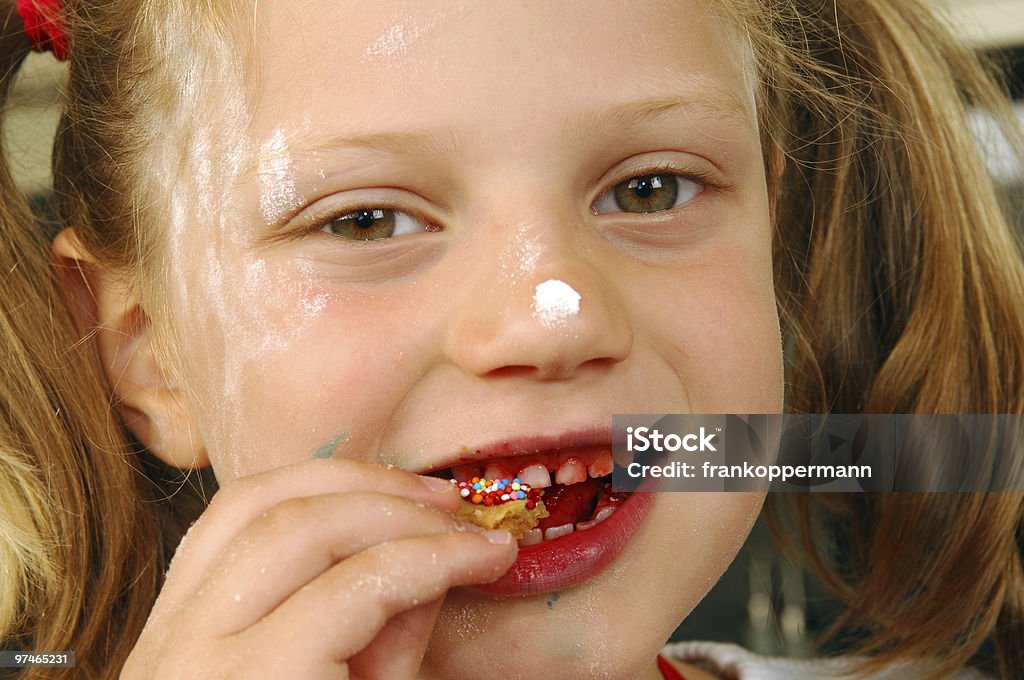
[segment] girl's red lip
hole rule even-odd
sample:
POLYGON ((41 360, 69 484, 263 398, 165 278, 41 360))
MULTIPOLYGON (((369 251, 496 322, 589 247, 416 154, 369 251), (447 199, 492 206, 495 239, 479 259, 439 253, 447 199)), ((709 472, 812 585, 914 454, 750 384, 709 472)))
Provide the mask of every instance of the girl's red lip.
POLYGON ((473 587, 488 594, 508 596, 517 595, 533 595, 561 590, 578 584, 595 576, 615 560, 643 524, 653 506, 654 492, 633 492, 609 518, 589 529, 572 533, 554 540, 520 548, 517 558, 510 569, 496 581, 473 587))
POLYGON ((418 473, 421 474, 432 474, 464 463, 484 461, 494 458, 520 456, 558 450, 586 448, 601 446, 612 448, 612 432, 610 426, 596 426, 566 432, 556 435, 520 436, 502 439, 473 447, 466 445, 461 446, 455 456, 418 473))

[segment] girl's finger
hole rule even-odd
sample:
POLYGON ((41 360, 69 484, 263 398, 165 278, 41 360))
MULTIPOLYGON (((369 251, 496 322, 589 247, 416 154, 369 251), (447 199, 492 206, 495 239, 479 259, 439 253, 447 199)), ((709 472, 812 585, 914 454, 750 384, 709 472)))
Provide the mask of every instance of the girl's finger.
POLYGON ((300 463, 237 479, 219 490, 209 507, 181 541, 173 561, 154 613, 175 608, 195 593, 211 568, 221 557, 226 547, 243 529, 276 505, 288 499, 351 491, 368 491, 387 489, 388 493, 431 505, 453 513, 459 502, 459 496, 453 485, 436 478, 421 476, 403 470, 347 460, 320 459, 300 463))
POLYGON ((439 599, 401 613, 390 619, 384 628, 365 649, 348 660, 349 677, 360 678, 381 677, 380 669, 387 669, 386 678, 417 678, 430 640, 422 631, 432 631, 444 600, 439 599))
MULTIPOLYGON (((517 546, 506 531, 484 533, 466 532, 403 539, 379 544, 341 562, 298 591, 270 614, 240 635, 250 638, 243 646, 256 649, 273 641, 287 640, 290 648, 301 658, 332 660, 349 659, 368 646, 394 616, 441 598, 452 587, 492 582, 507 570, 515 559, 517 546)), ((418 621, 422 628, 408 631, 406 635, 415 639, 429 638, 433 619, 418 621)))
POLYGON ((348 492, 290 499, 277 504, 241 531, 228 545, 221 560, 212 567, 196 596, 188 601, 186 626, 203 630, 207 636, 225 637, 245 629, 268 614, 295 592, 341 561, 379 543, 413 537, 466 530, 466 526, 450 514, 418 502, 377 492, 348 492))

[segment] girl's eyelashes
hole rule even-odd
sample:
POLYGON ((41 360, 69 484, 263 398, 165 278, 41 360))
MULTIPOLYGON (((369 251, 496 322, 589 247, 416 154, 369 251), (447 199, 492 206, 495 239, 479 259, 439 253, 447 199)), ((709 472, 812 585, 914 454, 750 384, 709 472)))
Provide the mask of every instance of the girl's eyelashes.
MULTIPOLYGON (((679 172, 663 167, 650 169, 642 174, 635 174, 620 182, 604 193, 592 204, 592 214, 599 215, 618 213, 637 214, 666 212, 688 204, 706 189, 720 189, 724 186, 701 172, 679 172)), ((348 209, 342 213, 327 214, 311 220, 316 226, 311 229, 351 241, 372 241, 425 232, 439 232, 443 230, 438 224, 410 211, 400 209, 385 199, 379 203, 371 202, 348 209)))
POLYGON ((672 172, 658 172, 650 174, 637 175, 619 183, 599 197, 593 206, 593 214, 626 213, 650 213, 667 211, 687 204, 702 192, 709 183, 700 181, 672 172))
POLYGON ((440 228, 410 213, 386 207, 371 207, 357 209, 331 219, 322 227, 321 231, 349 240, 366 241, 377 240, 414 233, 440 231, 440 228))

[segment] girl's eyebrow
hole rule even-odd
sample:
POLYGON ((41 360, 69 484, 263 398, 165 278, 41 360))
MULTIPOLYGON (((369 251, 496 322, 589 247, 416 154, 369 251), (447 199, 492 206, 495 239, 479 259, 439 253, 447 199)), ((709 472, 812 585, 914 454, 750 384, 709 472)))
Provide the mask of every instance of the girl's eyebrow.
MULTIPOLYGON (((693 114, 696 119, 716 121, 756 130, 751 109, 731 92, 720 90, 713 93, 704 93, 699 97, 675 94, 650 97, 580 112, 569 119, 564 129, 573 139, 588 140, 606 133, 610 129, 633 128, 679 113, 693 114)), ((335 135, 311 137, 301 136, 289 142, 292 151, 300 155, 359 149, 410 156, 427 156, 454 159, 458 157, 460 141, 453 130, 411 129, 360 133, 345 132, 335 135)))
POLYGON ((325 152, 352 150, 365 150, 387 152, 399 155, 438 156, 453 159, 457 157, 459 144, 453 131, 436 131, 428 129, 395 130, 364 133, 344 133, 322 137, 298 137, 291 145, 294 152, 303 155, 325 152))
POLYGON ((753 102, 747 105, 731 91, 718 89, 711 92, 702 92, 699 96, 676 94, 657 96, 621 103, 608 108, 587 111, 577 115, 566 125, 566 132, 579 139, 588 139, 600 134, 611 128, 634 128, 679 113, 692 114, 695 119, 726 122, 731 125, 748 128, 753 132, 756 128, 752 107, 753 102))

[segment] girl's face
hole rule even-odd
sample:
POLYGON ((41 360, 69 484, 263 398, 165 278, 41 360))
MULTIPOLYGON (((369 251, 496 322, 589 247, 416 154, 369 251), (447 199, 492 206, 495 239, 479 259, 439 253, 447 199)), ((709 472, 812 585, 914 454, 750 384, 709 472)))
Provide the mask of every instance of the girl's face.
MULTIPOLYGON (((224 108, 245 114, 205 133, 221 142, 194 152, 210 173, 197 173, 170 232, 172 321, 197 427, 221 482, 313 457, 347 457, 428 473, 478 455, 513 469, 539 448, 559 455, 608 446, 612 413, 778 413, 782 406, 782 352, 772 280, 771 228, 748 56, 739 34, 702 1, 441 3, 370 0, 261 1, 244 96, 224 108)), ((430 677, 476 676, 481 657, 509 658, 523 677, 628 677, 636 674, 732 559, 761 503, 755 494, 661 494, 615 561, 562 592, 502 599, 464 588, 449 592, 423 668, 430 677)))

